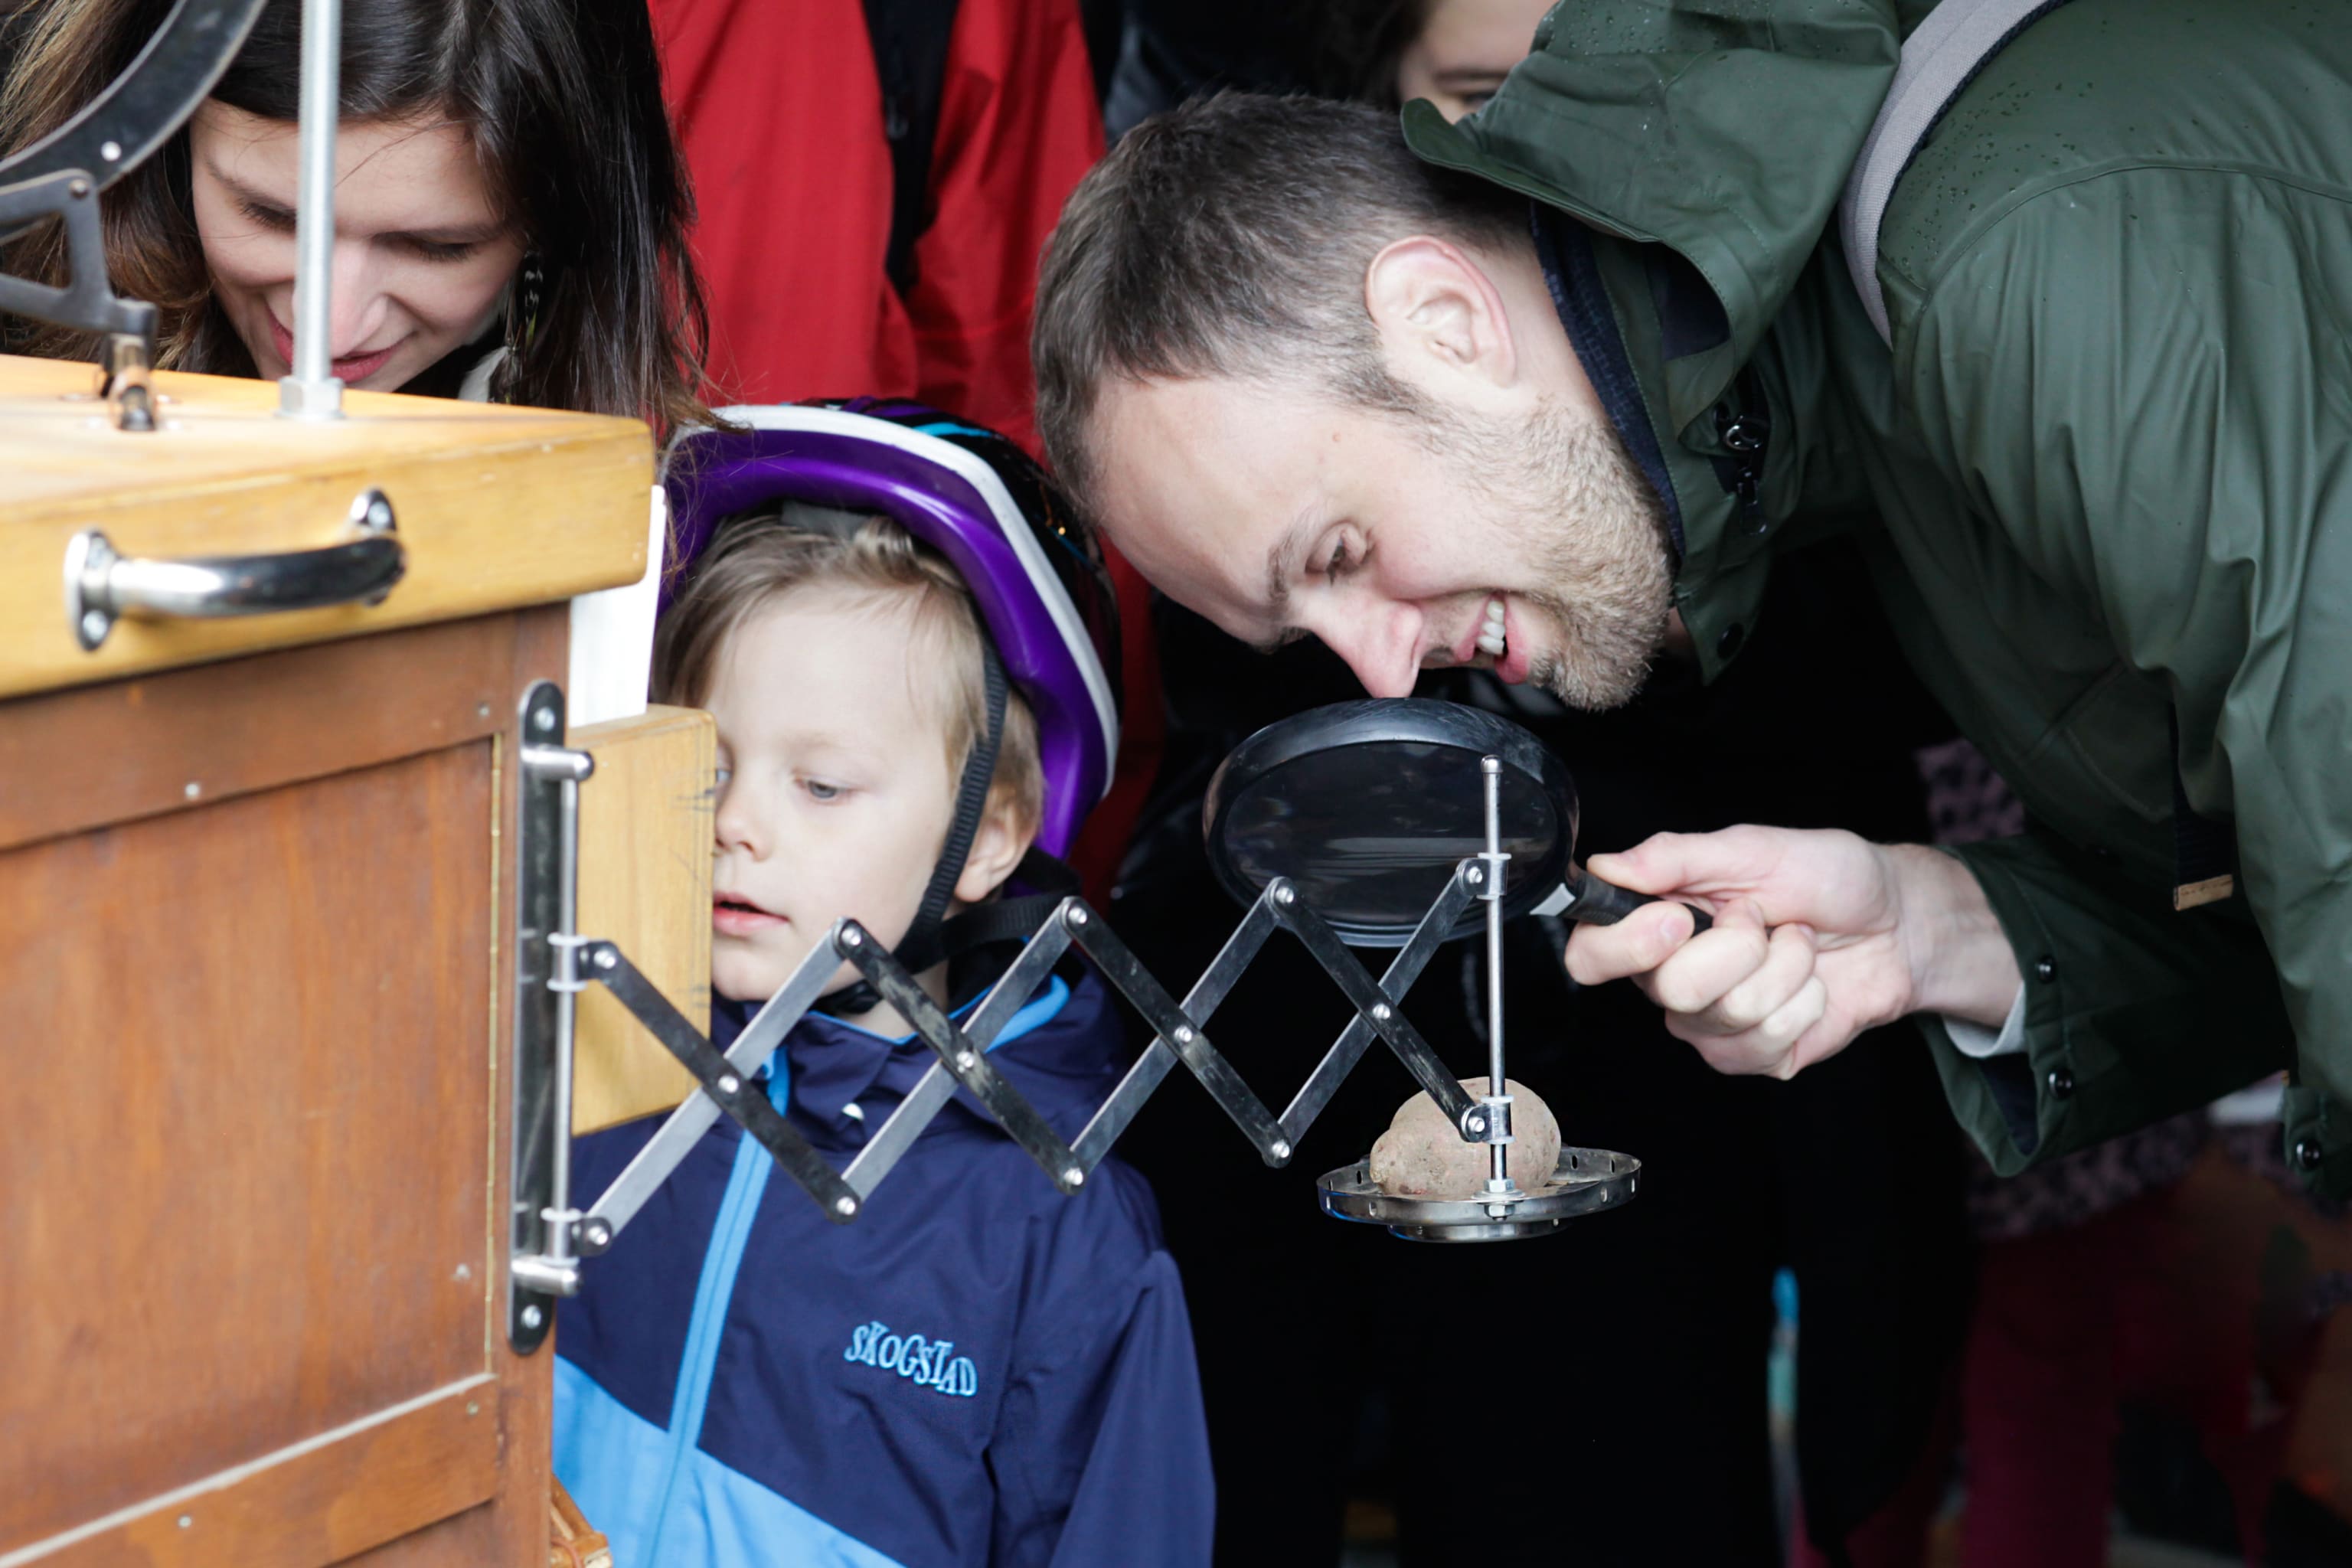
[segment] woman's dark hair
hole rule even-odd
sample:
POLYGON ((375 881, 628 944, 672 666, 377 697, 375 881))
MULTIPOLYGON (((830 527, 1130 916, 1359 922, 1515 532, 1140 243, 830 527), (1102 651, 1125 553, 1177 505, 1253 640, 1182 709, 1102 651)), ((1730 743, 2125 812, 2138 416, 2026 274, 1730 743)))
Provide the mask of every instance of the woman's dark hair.
MULTIPOLYGON (((543 295, 529 341, 499 368, 493 395, 534 405, 645 417, 663 430, 709 420, 698 392, 708 318, 685 238, 693 199, 665 116, 646 0, 360 0, 342 8, 341 110, 347 121, 446 119, 467 132, 490 189, 545 270, 543 295)), ((164 368, 252 375, 253 361, 212 295, 193 212, 185 131, 109 190, 103 205, 109 265, 117 291, 159 305, 158 364, 164 368)), ((64 122, 126 68, 160 26, 173 0, 47 0, 27 27, 0 98, 0 150, 26 146, 64 122)), ((298 119, 300 0, 271 0, 212 97, 274 121, 298 119)), ((11 246, 7 268, 21 276, 65 277, 62 232, 51 223, 11 246)), ((62 329, 34 329, 10 346, 61 358, 95 354, 91 339, 62 329)))
POLYGON ((1391 111, 1402 107, 1395 79, 1403 55, 1429 25, 1436 0, 1344 0, 1323 10, 1324 26, 1311 69, 1312 89, 1320 96, 1358 100, 1391 111))

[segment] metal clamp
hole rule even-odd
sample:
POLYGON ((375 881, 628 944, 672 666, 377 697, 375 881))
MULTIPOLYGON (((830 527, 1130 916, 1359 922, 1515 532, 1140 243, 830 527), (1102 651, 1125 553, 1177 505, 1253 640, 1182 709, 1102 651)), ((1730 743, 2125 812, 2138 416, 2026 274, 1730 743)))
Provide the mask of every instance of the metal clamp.
POLYGON ((269 554, 163 560, 124 557, 99 530, 85 530, 69 540, 63 562, 65 605, 74 637, 86 652, 99 648, 120 616, 216 619, 383 601, 404 574, 405 560, 391 503, 380 490, 371 488, 353 500, 349 521, 362 536, 350 542, 316 550, 269 554))
POLYGON ((1496 1144, 1507 1144, 1513 1142, 1511 1105, 1515 1097, 1507 1095, 1488 1095, 1475 1102, 1460 1120, 1459 1127, 1465 1142, 1496 1144))
POLYGON ((577 996, 588 985, 581 966, 592 944, 576 934, 578 787, 593 771, 593 757, 560 744, 566 726, 563 693, 552 682, 539 681, 527 689, 517 715, 524 743, 520 747, 515 947, 516 962, 508 1327, 509 1342, 522 1354, 535 1350, 551 1327, 554 1299, 577 1293, 583 1216, 570 1201, 571 1112, 577 996))

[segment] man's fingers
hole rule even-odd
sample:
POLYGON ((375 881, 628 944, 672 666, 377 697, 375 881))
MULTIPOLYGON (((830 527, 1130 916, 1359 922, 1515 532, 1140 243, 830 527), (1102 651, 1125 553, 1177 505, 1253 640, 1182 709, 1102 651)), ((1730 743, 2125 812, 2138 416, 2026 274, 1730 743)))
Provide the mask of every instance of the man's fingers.
POLYGON ((1572 932, 1566 954, 1569 973, 1579 985, 1593 985, 1654 971, 1691 940, 1695 922, 1690 910, 1677 903, 1661 903, 1643 907, 1612 926, 1579 924, 1572 932))
MULTIPOLYGON (((1698 1026, 1730 1036, 1760 1026, 1782 1011, 1812 977, 1817 956, 1812 931, 1800 923, 1773 928, 1763 960, 1749 974, 1730 986, 1695 1020, 1698 1026)), ((1780 1039, 1783 1045, 1801 1030, 1801 1026, 1780 1039)))
POLYGON ((1742 826, 1705 834, 1659 833, 1625 851, 1595 855, 1585 863, 1589 873, 1633 891, 1664 895, 1685 889, 1718 889, 1755 888, 1777 862, 1780 842, 1790 836, 1785 831, 1742 826))
POLYGON ((1799 1040, 1825 1016, 1829 999, 1825 982, 1817 974, 1811 974, 1790 999, 1758 1026, 1756 1032, 1760 1045, 1778 1055, 1772 1076, 1784 1079, 1793 1078, 1805 1060, 1797 1048, 1799 1040))
POLYGON ((1684 845, 1691 836, 1661 833, 1626 851, 1591 856, 1585 864, 1589 873, 1612 884, 1638 892, 1659 894, 1673 891, 1685 885, 1683 865, 1685 856, 1684 845))
POLYGON ((1725 1074, 1769 1076, 1783 1079, 1790 1079, 1812 1056, 1800 1047, 1828 1014, 1828 987, 1819 975, 1809 976, 1790 998, 1756 1026, 1734 1033, 1710 1033, 1698 1017, 1667 1015, 1668 1032, 1694 1046, 1709 1066, 1725 1074))
POLYGON ((1694 938, 1655 968, 1641 984, 1653 999, 1670 1013, 1710 1016, 1701 1026, 1727 1032, 1713 1022, 1712 1011, 1731 991, 1754 978, 1766 964, 1770 953, 1770 937, 1753 904, 1742 902, 1726 909, 1711 930, 1694 938))

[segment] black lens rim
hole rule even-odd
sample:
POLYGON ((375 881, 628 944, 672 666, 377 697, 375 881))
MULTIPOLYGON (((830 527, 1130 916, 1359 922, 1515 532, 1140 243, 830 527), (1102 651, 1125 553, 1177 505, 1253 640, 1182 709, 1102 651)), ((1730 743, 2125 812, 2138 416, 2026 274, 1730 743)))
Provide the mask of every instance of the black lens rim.
MULTIPOLYGON (((1564 763, 1525 728, 1483 710, 1435 699, 1368 699, 1317 708, 1264 727, 1235 747, 1212 776, 1203 803, 1202 823, 1207 857, 1220 885, 1240 903, 1252 902, 1264 889, 1235 860, 1222 834, 1230 808, 1275 770, 1304 755, 1344 747, 1419 742, 1460 750, 1475 757, 1496 754, 1509 769, 1538 787, 1552 807, 1561 831, 1530 865, 1514 862, 1506 884, 1505 916, 1513 919, 1530 910, 1564 882, 1574 850, 1579 810, 1575 785, 1564 763)), ((1420 922, 1422 910, 1396 922, 1332 920, 1333 929, 1352 947, 1395 948, 1406 944, 1420 922)), ((1473 907, 1448 933, 1448 940, 1474 935, 1485 925, 1484 907, 1473 907)))

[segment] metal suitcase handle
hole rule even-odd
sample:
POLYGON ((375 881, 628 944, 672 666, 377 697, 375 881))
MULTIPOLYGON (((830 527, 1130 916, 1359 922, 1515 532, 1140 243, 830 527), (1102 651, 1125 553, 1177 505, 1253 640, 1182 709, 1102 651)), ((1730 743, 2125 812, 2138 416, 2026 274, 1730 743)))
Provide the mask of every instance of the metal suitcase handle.
POLYGON ((100 530, 85 530, 69 540, 64 558, 65 603, 74 636, 85 652, 99 648, 120 616, 191 618, 222 618, 383 601, 405 573, 405 560, 391 504, 380 490, 369 489, 353 501, 349 521, 362 535, 352 542, 320 549, 268 554, 162 560, 121 556, 100 530))

